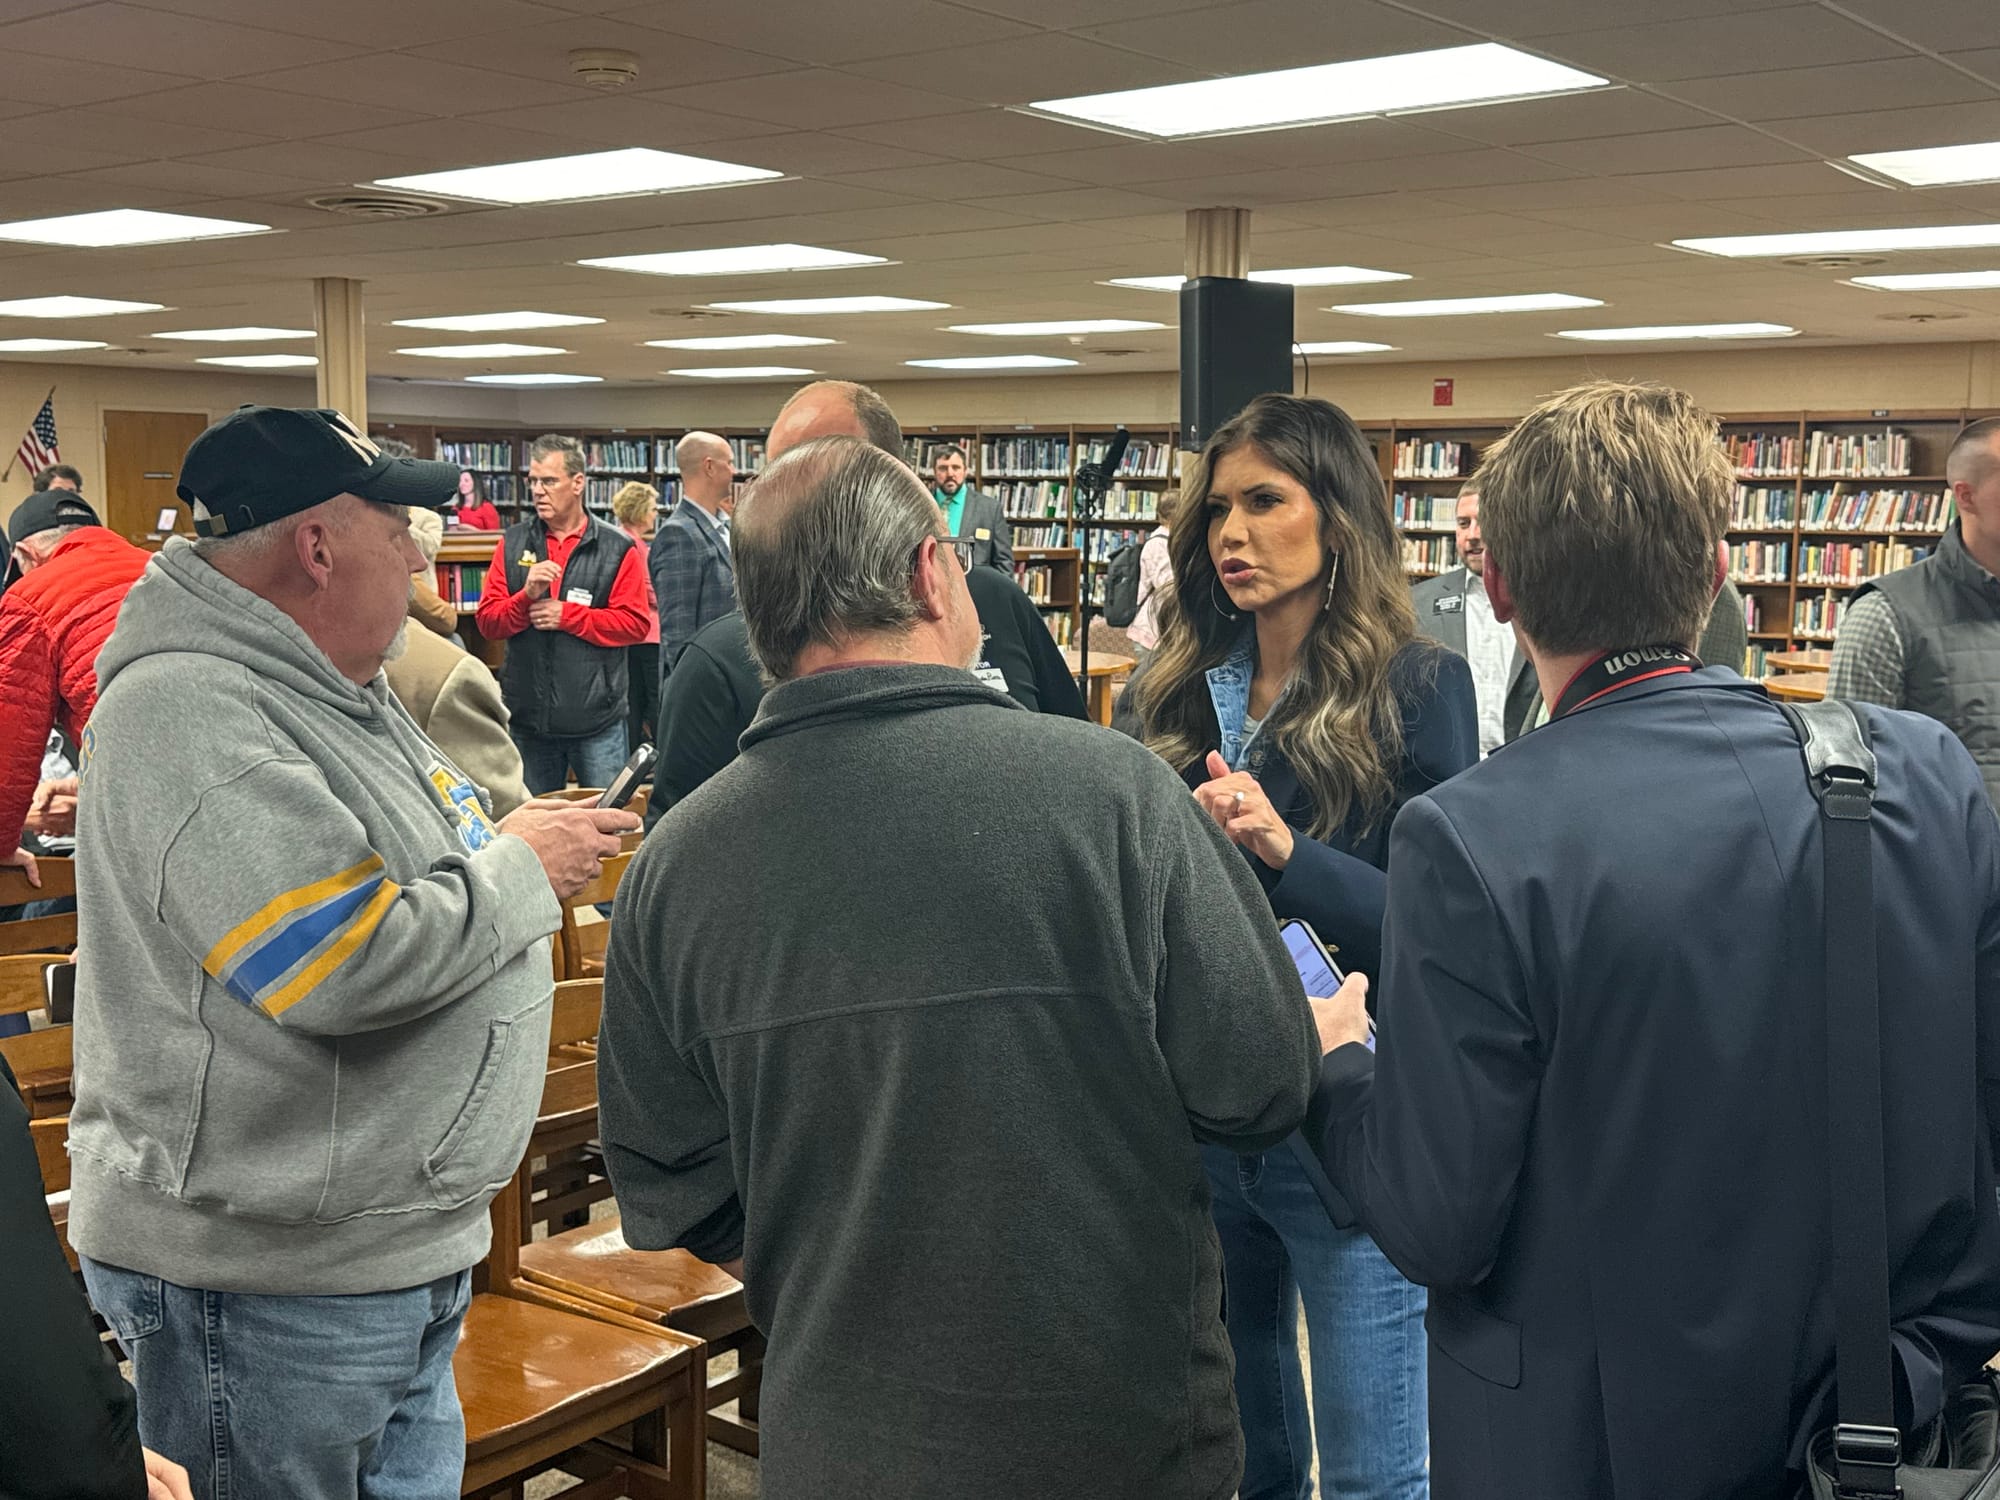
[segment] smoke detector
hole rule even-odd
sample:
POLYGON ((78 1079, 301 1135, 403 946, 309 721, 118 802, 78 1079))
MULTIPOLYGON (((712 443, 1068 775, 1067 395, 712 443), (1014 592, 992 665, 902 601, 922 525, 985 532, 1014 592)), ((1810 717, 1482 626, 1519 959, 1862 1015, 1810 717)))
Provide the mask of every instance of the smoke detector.
POLYGON ((658 317, 682 321, 708 321, 732 318, 735 314, 724 310, 704 308, 661 307, 647 310, 649 316, 658 317))
POLYGON ((603 91, 616 91, 629 85, 638 78, 640 59, 636 53, 620 48, 578 48, 568 52, 569 70, 584 84, 603 91))
POLYGON ((350 217, 378 220, 412 219, 436 215, 446 211, 447 205, 441 201, 387 192, 354 192, 307 198, 307 205, 323 211, 350 217))
POLYGON ((1841 271, 1858 269, 1885 264, 1885 257, 1854 254, 1825 254, 1782 258, 1780 264, 1805 269, 1841 271))
POLYGON ((1921 325, 1934 322, 1958 320, 1968 316, 1966 312, 1950 311, 1927 311, 1923 312, 1891 313, 1877 315, 1880 320, 1901 322, 1921 325))

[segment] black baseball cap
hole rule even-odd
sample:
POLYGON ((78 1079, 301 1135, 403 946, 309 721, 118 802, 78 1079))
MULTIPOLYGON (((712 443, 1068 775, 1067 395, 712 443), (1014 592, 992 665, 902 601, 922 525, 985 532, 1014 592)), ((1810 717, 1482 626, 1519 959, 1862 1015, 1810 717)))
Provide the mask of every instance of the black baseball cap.
POLYGON ((101 524, 100 518, 91 506, 76 492, 64 490, 36 491, 17 506, 8 524, 7 537, 10 546, 17 546, 30 536, 61 526, 101 524))
POLYGON ((460 466, 436 461, 388 457, 340 411, 329 409, 296 409, 246 405, 209 427, 189 446, 176 492, 192 509, 195 533, 206 536, 234 535, 303 511, 345 492, 380 503, 441 509, 456 495, 460 466))

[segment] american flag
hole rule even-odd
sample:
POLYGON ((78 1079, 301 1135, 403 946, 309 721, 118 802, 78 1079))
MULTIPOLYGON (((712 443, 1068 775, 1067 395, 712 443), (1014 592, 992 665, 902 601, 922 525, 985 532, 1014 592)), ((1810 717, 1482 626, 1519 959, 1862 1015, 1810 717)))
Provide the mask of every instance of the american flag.
POLYGON ((24 465, 30 476, 60 461, 52 391, 30 425, 15 455, 16 461, 24 465))

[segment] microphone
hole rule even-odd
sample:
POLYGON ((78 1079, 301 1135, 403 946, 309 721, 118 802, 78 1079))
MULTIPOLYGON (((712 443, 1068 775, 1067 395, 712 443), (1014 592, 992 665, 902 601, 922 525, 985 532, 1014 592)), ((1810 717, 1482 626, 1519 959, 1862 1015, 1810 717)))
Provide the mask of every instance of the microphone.
POLYGON ((1099 498, 1113 481, 1130 443, 1130 431, 1122 423, 1116 429, 1103 458, 1099 461, 1080 466, 1077 475, 1078 488, 1099 498))

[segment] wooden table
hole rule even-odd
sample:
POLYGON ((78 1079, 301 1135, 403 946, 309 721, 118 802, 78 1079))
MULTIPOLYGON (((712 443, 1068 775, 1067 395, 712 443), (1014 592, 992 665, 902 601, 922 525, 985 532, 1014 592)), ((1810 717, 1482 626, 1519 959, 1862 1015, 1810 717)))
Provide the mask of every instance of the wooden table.
MULTIPOLYGON (((1090 655, 1086 700, 1088 716, 1098 724, 1108 726, 1112 718, 1113 680, 1131 673, 1137 663, 1134 658, 1094 651, 1090 655)), ((1072 676, 1081 671, 1081 656, 1075 649, 1065 648, 1063 654, 1072 676)))
POLYGON ((1828 678, 1826 671, 1800 670, 1766 678, 1762 681, 1773 698, 1797 701, 1818 701, 1825 698, 1828 678))
POLYGON ((1768 673, 1823 672, 1830 668, 1832 661, 1832 651, 1824 649, 1806 649, 1790 652, 1768 653, 1764 659, 1768 673))

